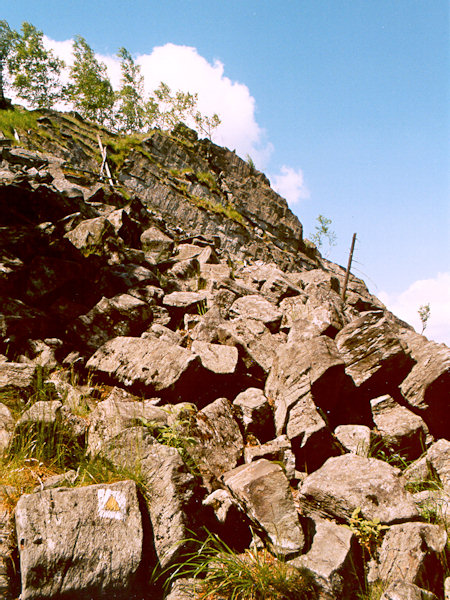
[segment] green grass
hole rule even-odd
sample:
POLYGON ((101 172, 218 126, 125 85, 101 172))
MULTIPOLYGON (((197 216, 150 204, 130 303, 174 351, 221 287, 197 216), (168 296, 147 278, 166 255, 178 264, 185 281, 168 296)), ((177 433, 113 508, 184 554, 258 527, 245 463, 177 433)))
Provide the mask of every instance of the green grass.
POLYGON ((38 125, 37 121, 39 114, 37 113, 24 110, 24 109, 15 108, 12 110, 0 110, 0 129, 6 137, 10 139, 13 143, 17 143, 14 134, 14 129, 19 133, 30 130, 38 130, 38 125))
POLYGON ((266 550, 249 550, 239 554, 235 552, 214 534, 209 533, 203 542, 195 538, 184 541, 192 550, 187 553, 182 562, 173 569, 165 583, 169 587, 175 579, 182 577, 194 578, 197 582, 195 589, 199 599, 206 600, 317 600, 318 591, 311 574, 305 569, 297 569, 271 554, 266 550))

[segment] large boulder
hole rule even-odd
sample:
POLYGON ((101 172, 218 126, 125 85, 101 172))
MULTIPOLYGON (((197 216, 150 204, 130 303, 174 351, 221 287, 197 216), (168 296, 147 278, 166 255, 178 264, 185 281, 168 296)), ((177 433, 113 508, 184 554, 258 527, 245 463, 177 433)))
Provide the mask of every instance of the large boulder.
POLYGON ((404 459, 411 460, 418 458, 423 452, 428 431, 426 424, 422 418, 406 408, 396 403, 391 396, 385 395, 371 400, 372 413, 374 422, 381 437, 382 444, 390 454, 399 453, 404 459))
POLYGON ((359 588, 359 579, 362 574, 362 567, 361 554, 355 537, 349 528, 324 519, 316 518, 313 523, 314 535, 311 546, 306 554, 290 561, 294 566, 307 568, 314 576, 316 582, 327 599, 345 600, 354 597, 354 590, 359 588))
POLYGON ((450 349, 443 344, 428 342, 420 345, 418 350, 413 351, 413 356, 418 362, 400 385, 401 393, 411 408, 422 416, 435 437, 449 437, 448 420, 448 392, 450 384, 450 349))
POLYGON ((368 520, 379 519, 381 523, 387 524, 415 519, 419 516, 412 497, 405 489, 405 483, 399 470, 380 460, 362 457, 355 454, 348 454, 328 459, 322 467, 306 477, 300 489, 302 506, 307 510, 312 509, 341 520, 348 520, 355 509, 359 508, 361 517, 368 520))
POLYGON ((138 474, 147 492, 145 496, 151 523, 154 550, 158 564, 164 568, 178 561, 188 545, 187 539, 195 535, 197 518, 196 506, 200 503, 195 477, 189 472, 177 449, 158 443, 142 426, 125 429, 102 448, 101 455, 119 468, 138 474))
POLYGON ((243 455, 244 441, 238 425, 234 418, 231 403, 225 398, 219 398, 195 414, 188 422, 180 423, 179 430, 186 437, 194 441, 188 444, 186 449, 203 479, 204 484, 209 491, 218 487, 220 478, 225 472, 234 468, 243 455))
POLYGON ((275 427, 277 436, 286 433, 291 442, 296 455, 298 469, 306 465, 310 471, 318 467, 330 456, 339 454, 339 449, 333 438, 323 414, 319 412, 318 407, 326 411, 332 409, 338 400, 344 380, 344 364, 336 349, 334 342, 326 336, 306 340, 303 344, 290 344, 280 347, 275 358, 266 383, 264 392, 269 401, 273 402, 275 411, 275 427))
POLYGON ((0 403, 0 458, 8 447, 11 439, 14 428, 14 424, 15 422, 9 409, 6 405, 0 403))
POLYGON ((151 395, 165 396, 169 401, 175 402, 179 400, 191 401, 199 396, 198 383, 201 379, 202 368, 199 357, 188 350, 179 346, 153 337, 148 339, 129 337, 116 337, 99 348, 87 363, 87 368, 97 374, 102 375, 115 382, 124 384, 132 389, 143 391, 151 395))
POLYGON ((346 371, 352 378, 358 388, 372 398, 388 393, 392 395, 398 394, 398 386, 413 367, 414 363, 409 354, 405 343, 401 341, 398 331, 382 311, 373 311, 364 313, 359 317, 353 320, 338 333, 335 339, 338 349, 346 364, 346 371))
POLYGON ((280 310, 276 308, 273 304, 260 295, 246 295, 236 300, 230 308, 229 313, 231 317, 241 317, 245 319, 254 319, 262 321, 272 333, 276 333, 278 331, 282 318, 282 314, 280 310))
POLYGON ((436 595, 415 585, 399 579, 389 584, 388 588, 385 590, 379 600, 438 600, 436 595))
POLYGON ((162 408, 155 406, 149 401, 140 401, 135 397, 120 388, 113 388, 105 400, 99 402, 89 416, 89 423, 87 447, 87 451, 92 457, 100 452, 103 446, 124 430, 131 427, 135 427, 147 422, 152 424, 167 425, 168 415, 162 408))
POLYGON ((150 306, 141 300, 128 294, 121 294, 111 298, 102 298, 88 313, 77 318, 73 324, 69 327, 68 332, 78 345, 84 347, 93 352, 108 340, 118 336, 139 336, 151 323, 153 314, 150 306))
POLYGON ((288 482, 282 468, 278 465, 264 459, 260 459, 225 473, 223 481, 233 495, 243 507, 248 516, 253 520, 257 527, 261 528, 278 554, 288 557, 300 553, 304 545, 304 537, 288 482))
POLYGON ((143 530, 136 485, 133 481, 123 481, 108 485, 103 484, 73 489, 59 488, 21 496, 18 502, 15 513, 22 585, 21 600, 67 597, 80 600, 88 597, 93 599, 102 598, 106 593, 127 599, 135 586, 143 550, 143 530))
POLYGON ((379 556, 377 564, 372 566, 369 573, 370 580, 379 579, 384 582, 390 582, 400 579, 405 582, 413 584, 431 591, 441 596, 443 589, 442 583, 444 574, 441 559, 447 543, 447 536, 444 527, 426 523, 409 522, 391 526, 385 535, 379 551, 379 556))

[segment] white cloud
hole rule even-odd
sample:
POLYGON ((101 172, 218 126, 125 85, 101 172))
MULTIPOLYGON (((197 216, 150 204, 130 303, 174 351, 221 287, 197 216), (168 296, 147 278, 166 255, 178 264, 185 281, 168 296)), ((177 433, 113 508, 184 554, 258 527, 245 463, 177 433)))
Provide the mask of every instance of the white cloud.
MULTIPOLYGON (((210 116, 216 112, 221 118, 221 124, 214 133, 213 139, 217 143, 236 151, 242 157, 251 156, 258 168, 264 168, 267 164, 274 147, 267 141, 265 132, 257 123, 255 117, 256 103, 247 86, 225 76, 223 63, 216 59, 212 64, 199 54, 196 48, 168 43, 163 46, 155 47, 151 53, 138 56, 135 61, 140 65, 144 79, 146 93, 152 92, 163 80, 174 91, 180 90, 198 94, 198 108, 204 114, 210 116)), ((45 46, 51 49, 70 66, 73 62, 72 48, 73 40, 58 42, 44 37, 45 46)), ((120 63, 117 57, 97 54, 96 58, 106 64, 111 82, 115 89, 119 88, 121 78, 120 63)))
POLYGON ((271 179, 273 187, 280 195, 286 199, 291 206, 299 202, 300 200, 309 198, 309 191, 306 186, 304 180, 304 175, 301 169, 296 170, 288 166, 282 166, 280 174, 271 176, 271 179))
POLYGON ((400 294, 391 294, 384 292, 379 293, 380 300, 397 316, 414 326, 417 331, 421 333, 422 327, 418 311, 420 306, 430 304, 430 315, 424 335, 438 342, 443 342, 450 346, 450 272, 438 273, 435 278, 416 281, 400 294))

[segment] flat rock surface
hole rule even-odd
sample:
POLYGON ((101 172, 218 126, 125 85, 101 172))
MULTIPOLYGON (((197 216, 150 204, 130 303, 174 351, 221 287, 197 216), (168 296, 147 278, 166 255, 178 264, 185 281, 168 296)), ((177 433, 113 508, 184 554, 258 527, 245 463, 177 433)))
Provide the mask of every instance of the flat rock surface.
POLYGON ((65 594, 73 598, 85 598, 88 593, 98 598, 100 590, 112 592, 130 590, 142 557, 143 530, 135 483, 129 480, 107 485, 96 485, 74 489, 59 488, 21 496, 16 509, 16 526, 19 549, 22 587, 21 599, 50 598, 65 594))

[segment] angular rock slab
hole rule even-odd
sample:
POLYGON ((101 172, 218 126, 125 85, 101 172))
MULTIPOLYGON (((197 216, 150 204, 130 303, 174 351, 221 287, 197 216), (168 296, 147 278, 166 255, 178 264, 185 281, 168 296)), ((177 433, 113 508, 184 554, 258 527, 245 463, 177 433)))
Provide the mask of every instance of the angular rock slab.
POLYGON ((379 579, 385 582, 390 582, 398 579, 422 587, 441 596, 444 571, 440 559, 447 543, 447 535, 443 526, 425 523, 410 522, 391 526, 384 536, 379 552, 378 565, 370 567, 369 580, 379 579))
POLYGON ((360 508, 362 518, 369 520, 379 519, 381 523, 387 524, 419 518, 412 496, 404 488, 405 483, 399 470, 380 460, 362 457, 355 454, 347 454, 342 456, 328 459, 322 467, 307 477, 300 488, 301 502, 307 509, 313 507, 327 514, 339 519, 348 520, 355 508, 360 508))
POLYGON ((169 396, 171 401, 175 403, 178 399, 188 401, 195 400, 197 393, 196 389, 198 382, 201 378, 201 367, 199 357, 188 350, 179 346, 154 338, 147 339, 130 337, 117 337, 107 342, 97 350, 87 363, 86 367, 98 374, 102 374, 115 381, 150 394, 165 395, 169 396))
POLYGON ((224 483, 233 495, 244 508, 248 516, 266 533, 276 552, 284 556, 292 556, 301 552, 304 546, 304 537, 288 481, 281 467, 264 459, 247 464, 226 473, 223 477, 224 483))
POLYGON ((428 431, 427 425, 423 419, 406 408, 396 403, 391 396, 385 395, 371 400, 371 405, 374 422, 381 436, 382 442, 389 452, 393 454, 398 452, 407 459, 416 459, 421 455, 425 446, 425 442, 428 431))
POLYGON ((108 485, 103 484, 73 489, 60 488, 24 495, 19 499, 16 509, 16 527, 19 551, 22 587, 21 600, 26 600, 58 597, 64 594, 72 599, 89 597, 94 599, 101 598, 105 592, 122 593, 125 598, 133 586, 142 556, 143 530, 135 482, 123 481, 108 485))
POLYGON ((413 367, 414 362, 409 355, 405 345, 400 339, 398 333, 392 324, 384 315, 383 311, 373 311, 365 313, 353 320, 338 333, 335 339, 338 349, 346 364, 346 371, 352 378, 357 386, 366 390, 370 397, 393 392, 413 367))
POLYGON ((229 312, 231 317, 241 317, 245 319, 255 319, 263 322, 272 333, 276 333, 281 322, 282 316, 282 312, 266 299, 259 295, 248 295, 237 299, 230 308, 229 312))
POLYGON ((203 479, 204 484, 208 490, 217 488, 219 479, 223 473, 232 469, 236 466, 243 453, 244 441, 238 425, 233 415, 232 406, 226 398, 219 398, 198 412, 193 418, 188 425, 182 425, 180 429, 187 437, 194 438, 197 442, 186 446, 187 451, 195 463, 203 479))
POLYGON ((147 489, 146 499, 153 532, 153 541, 157 559, 163 568, 178 560, 186 545, 185 540, 190 537, 195 529, 197 501, 199 502, 196 492, 196 483, 194 478, 188 471, 176 448, 160 444, 141 427, 128 428, 115 437, 102 451, 102 456, 120 468, 137 471, 147 489))
POLYGON ((381 600, 438 600, 436 595, 413 584, 401 580, 397 580, 389 585, 389 586, 379 599, 381 600))
POLYGON ((450 349, 443 344, 438 344, 430 342, 412 355, 417 359, 417 363, 401 384, 400 388, 403 396, 411 407, 423 417, 429 427, 432 434, 436 437, 450 437, 450 427, 448 418, 450 402, 449 398, 450 378, 450 349))
POLYGON ((296 567, 305 567, 314 574, 316 581, 327 597, 339 600, 345 600, 352 597, 352 591, 358 587, 358 575, 362 575, 362 563, 358 546, 354 535, 349 528, 324 519, 316 519, 314 523, 315 531, 311 547, 307 553, 290 562, 296 567))

